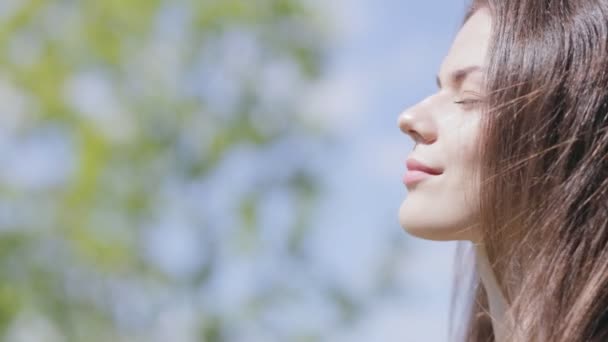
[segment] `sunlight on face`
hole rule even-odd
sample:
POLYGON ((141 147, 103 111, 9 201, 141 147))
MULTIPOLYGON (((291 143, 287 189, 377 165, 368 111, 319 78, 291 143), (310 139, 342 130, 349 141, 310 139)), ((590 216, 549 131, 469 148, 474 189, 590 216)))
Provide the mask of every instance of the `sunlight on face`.
POLYGON ((478 215, 477 203, 478 197, 477 189, 478 185, 473 176, 473 168, 479 161, 476 151, 476 147, 481 115, 477 101, 482 91, 483 71, 491 33, 491 18, 488 11, 482 9, 477 11, 465 24, 458 33, 441 67, 438 79, 439 91, 404 111, 399 117, 398 122, 399 128, 416 142, 415 147, 408 157, 408 171, 404 178, 408 193, 399 210, 400 225, 413 235, 423 238, 437 240, 475 240, 475 225, 478 215), (424 164, 433 170, 424 169, 424 164))

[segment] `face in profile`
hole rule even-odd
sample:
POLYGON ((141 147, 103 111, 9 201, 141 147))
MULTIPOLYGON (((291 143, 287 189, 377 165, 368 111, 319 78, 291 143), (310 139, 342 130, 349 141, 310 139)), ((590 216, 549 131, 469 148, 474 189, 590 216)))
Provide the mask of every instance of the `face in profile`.
POLYGON ((481 119, 480 101, 483 89, 483 71, 491 33, 491 18, 488 11, 481 9, 471 16, 458 33, 450 49, 441 66, 438 76, 438 91, 403 112, 398 119, 400 130, 414 139, 415 145, 407 160, 407 172, 404 177, 404 183, 408 189, 408 193, 399 210, 399 219, 401 226, 414 236, 436 240, 476 240, 475 227, 478 215, 478 182, 474 174, 474 169, 479 163, 477 152, 478 137, 481 119))

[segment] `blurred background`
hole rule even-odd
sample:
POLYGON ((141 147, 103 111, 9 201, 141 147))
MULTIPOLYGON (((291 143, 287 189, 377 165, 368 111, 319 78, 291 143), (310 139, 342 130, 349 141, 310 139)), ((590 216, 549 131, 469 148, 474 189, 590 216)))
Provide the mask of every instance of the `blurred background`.
POLYGON ((397 213, 406 192, 401 180, 412 142, 396 128, 399 112, 435 90, 434 77, 464 14, 467 1, 423 0, 0 0, 0 341, 446 341, 455 244, 422 241, 409 237, 398 224, 397 213))

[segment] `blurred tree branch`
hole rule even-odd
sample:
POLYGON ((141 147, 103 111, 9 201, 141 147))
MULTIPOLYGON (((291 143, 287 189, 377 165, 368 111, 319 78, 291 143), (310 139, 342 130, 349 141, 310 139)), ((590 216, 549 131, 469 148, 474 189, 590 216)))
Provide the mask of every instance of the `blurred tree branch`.
MULTIPOLYGON (((162 1, 158 0, 56 1, 11 1, 0 17, 0 97, 14 116, 5 118, 0 133, 31 176, 26 177, 17 167, 7 167, 0 180, 0 206, 6 217, 0 221, 0 278, 0 334, 17 340, 24 330, 38 328, 41 341, 137 341, 163 340, 162 313, 183 310, 200 323, 191 338, 218 341, 237 336, 239 331, 227 331, 238 313, 227 311, 204 295, 221 271, 234 240, 243 237, 249 247, 240 252, 254 259, 266 243, 260 240, 259 206, 271 194, 280 191, 294 198, 294 217, 281 259, 300 253, 317 186, 305 160, 297 159, 288 167, 275 160, 283 176, 265 172, 257 156, 301 136, 315 137, 294 107, 299 90, 320 75, 323 57, 323 36, 313 12, 299 0, 196 0, 162 1), (219 199, 206 197, 208 189, 217 186, 217 174, 236 153, 252 154, 251 164, 239 164, 257 181, 248 188, 222 199, 227 204, 215 213, 205 206, 219 199), (49 157, 39 170, 22 155, 24 145, 31 144, 49 157), (221 222, 221 217, 239 216, 241 220, 221 222), (239 203, 232 210, 230 200, 239 203)), ((255 291, 247 301, 256 302, 255 291)))

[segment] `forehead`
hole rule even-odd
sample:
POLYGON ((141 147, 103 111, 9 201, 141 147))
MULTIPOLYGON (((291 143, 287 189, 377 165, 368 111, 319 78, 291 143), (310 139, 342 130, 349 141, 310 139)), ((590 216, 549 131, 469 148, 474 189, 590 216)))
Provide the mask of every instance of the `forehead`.
POLYGON ((486 9, 480 9, 474 13, 462 27, 456 36, 448 53, 444 59, 441 68, 440 75, 446 75, 452 71, 473 65, 477 65, 484 66, 487 52, 489 46, 491 33, 491 17, 489 13, 486 9))

